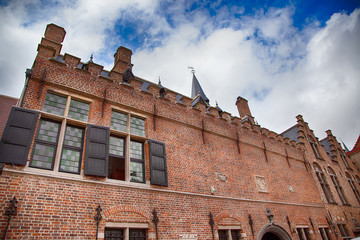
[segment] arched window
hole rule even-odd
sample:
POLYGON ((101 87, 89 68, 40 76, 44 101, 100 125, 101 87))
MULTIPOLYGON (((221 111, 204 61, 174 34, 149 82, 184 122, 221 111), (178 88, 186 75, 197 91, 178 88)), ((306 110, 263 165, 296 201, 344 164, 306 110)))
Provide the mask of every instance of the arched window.
POLYGON ((338 152, 341 158, 344 163, 346 168, 350 168, 350 167, 347 161, 346 157, 341 149, 338 149, 338 152))
POLYGON ((358 184, 360 185, 360 177, 356 175, 355 174, 355 178, 358 184))
POLYGON ((358 191, 355 186, 354 182, 350 175, 347 173, 346 172, 346 177, 356 197, 359 203, 360 203, 360 195, 358 191))
POLYGON ((316 158, 321 159, 322 159, 319 151, 318 146, 316 142, 313 138, 309 136, 309 139, 308 137, 311 146, 316 158))
POLYGON ((344 204, 348 204, 347 200, 346 200, 342 186, 340 185, 337 177, 334 171, 330 168, 328 168, 328 171, 334 185, 340 198, 342 203, 344 204))
POLYGON ((314 167, 315 171, 316 174, 320 184, 324 192, 326 198, 329 203, 335 203, 334 199, 333 198, 330 190, 329 185, 326 181, 325 176, 321 168, 318 164, 314 163, 314 167))

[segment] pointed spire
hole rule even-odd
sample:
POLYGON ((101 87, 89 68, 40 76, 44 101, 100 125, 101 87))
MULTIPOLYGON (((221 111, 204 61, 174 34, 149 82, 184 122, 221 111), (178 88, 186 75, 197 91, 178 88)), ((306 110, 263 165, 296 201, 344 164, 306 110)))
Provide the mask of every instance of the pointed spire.
POLYGON ((193 98, 194 99, 199 93, 202 100, 207 105, 209 104, 209 100, 206 96, 200 85, 200 84, 195 75, 195 70, 193 69, 194 68, 188 67, 192 69, 193 78, 192 81, 192 87, 191 98, 193 98))
POLYGON ((348 152, 350 151, 343 141, 342 142, 342 138, 341 140, 342 144, 346 154, 348 152))
POLYGON ((89 62, 93 63, 93 52, 90 57, 90 58, 89 62))

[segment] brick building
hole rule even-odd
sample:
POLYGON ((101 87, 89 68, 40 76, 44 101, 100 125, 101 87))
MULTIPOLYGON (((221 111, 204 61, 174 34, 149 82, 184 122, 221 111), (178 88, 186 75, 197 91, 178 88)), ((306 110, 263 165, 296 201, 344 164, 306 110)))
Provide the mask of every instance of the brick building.
POLYGON ((6 232, 6 239, 241 239, 269 240, 350 238, 355 235, 357 223, 360 219, 360 210, 356 192, 359 186, 355 181, 344 181, 360 174, 351 164, 345 169, 336 152, 337 142, 329 130, 327 138, 331 148, 329 155, 300 116, 296 125, 282 134, 275 133, 256 124, 245 99, 238 97, 236 101, 240 117, 233 116, 217 107, 211 107, 194 73, 192 97, 188 97, 133 75, 130 50, 120 46, 114 56, 114 67, 109 71, 92 61, 82 62, 76 57, 69 54, 60 54, 66 30, 53 24, 49 24, 38 48, 38 53, 31 70, 27 71, 26 84, 18 107, 12 109, 0 145, 0 161, 6 163, 0 179, 0 203, 4 213, 0 215, 0 228, 2 233, 6 232), (9 215, 10 202, 16 196, 16 214, 9 215), (338 185, 329 182, 331 169, 339 181, 338 185), (339 189, 344 192, 346 203, 335 193, 339 189), (327 180, 325 184, 320 180, 326 175, 327 180))
POLYGON ((19 99, 8 96, 2 95, 0 93, 0 110, 1 108, 0 115, 0 137, 1 137, 10 112, 12 107, 16 105, 19 99))
POLYGON ((354 146, 351 151, 349 151, 346 153, 347 155, 351 160, 359 171, 360 171, 360 134, 354 146))

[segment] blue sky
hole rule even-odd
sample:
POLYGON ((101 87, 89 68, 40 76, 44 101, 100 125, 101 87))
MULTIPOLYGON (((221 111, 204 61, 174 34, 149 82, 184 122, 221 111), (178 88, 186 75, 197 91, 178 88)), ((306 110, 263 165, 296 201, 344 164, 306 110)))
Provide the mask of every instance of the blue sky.
POLYGON ((110 71, 113 63, 113 55, 119 46, 125 46, 133 51, 132 61, 134 74, 155 83, 160 76, 163 86, 190 97, 191 85, 191 73, 187 66, 194 67, 199 80, 212 106, 218 101, 220 108, 238 117, 235 102, 238 95, 248 99, 252 113, 260 125, 279 133, 296 124, 295 116, 301 114, 320 139, 325 137, 325 130, 330 129, 351 148, 360 134, 360 0, 276 1, 247 0, 243 1, 189 1, 123 0, 74 0, 66 1, 14 0, 0 2, 0 49, 2 53, 0 57, 0 94, 19 97, 24 83, 26 67, 31 69, 38 45, 48 23, 54 23, 65 28, 67 32, 63 45, 62 54, 67 53, 80 57, 85 63, 94 53, 94 61, 110 71))

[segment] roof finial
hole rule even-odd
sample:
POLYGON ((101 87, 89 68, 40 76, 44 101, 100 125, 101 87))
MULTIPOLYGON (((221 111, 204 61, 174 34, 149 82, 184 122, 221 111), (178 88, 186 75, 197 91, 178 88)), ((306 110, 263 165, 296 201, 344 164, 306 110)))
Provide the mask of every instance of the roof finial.
POLYGON ((159 80, 158 85, 161 85, 161 82, 160 77, 159 75, 159 80))
POLYGON ((90 61, 88 62, 93 62, 93 52, 90 57, 90 61))
POLYGON ((188 69, 191 69, 191 73, 194 74, 195 74, 195 69, 193 67, 189 66, 188 69))

